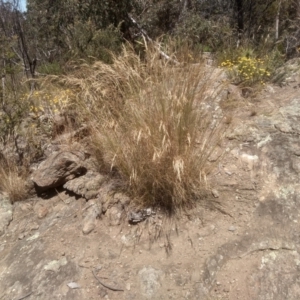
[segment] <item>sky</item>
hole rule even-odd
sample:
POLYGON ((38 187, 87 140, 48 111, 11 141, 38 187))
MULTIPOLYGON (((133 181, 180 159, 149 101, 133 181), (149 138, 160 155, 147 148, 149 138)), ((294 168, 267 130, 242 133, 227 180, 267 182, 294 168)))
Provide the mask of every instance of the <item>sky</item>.
MULTIPOLYGON (((20 7, 21 11, 25 11, 26 10, 26 6, 27 0, 19 0, 20 4, 20 7)), ((4 2, 14 2, 9 0, 8 0, 4 0, 4 2)))
POLYGON ((26 0, 20 0, 20 5, 21 11, 25 11, 26 9, 26 0))

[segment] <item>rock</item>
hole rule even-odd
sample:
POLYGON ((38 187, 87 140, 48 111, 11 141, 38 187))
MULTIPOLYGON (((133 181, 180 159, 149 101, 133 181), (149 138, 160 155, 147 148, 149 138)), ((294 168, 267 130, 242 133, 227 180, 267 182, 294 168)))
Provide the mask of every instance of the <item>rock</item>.
POLYGON ((121 184, 124 184, 119 180, 110 180, 109 182, 105 182, 101 187, 99 191, 98 198, 99 200, 102 204, 102 210, 104 214, 110 207, 111 207, 119 203, 123 207, 128 204, 129 204, 130 200, 127 196, 121 193, 117 192, 121 187, 125 187, 121 184))
POLYGON ((212 235, 215 231, 216 227, 215 225, 210 225, 199 229, 199 232, 197 234, 200 238, 205 237, 212 235))
POLYGON ((88 202, 88 207, 86 210, 87 212, 83 220, 83 228, 82 230, 84 234, 88 234, 92 231, 93 231, 96 225, 96 220, 98 216, 100 216, 102 209, 96 201, 97 200, 92 200, 88 202))
POLYGON ((216 189, 212 189, 212 191, 211 191, 213 196, 216 198, 219 198, 219 193, 216 189))
POLYGON ((106 212, 106 216, 108 217, 110 227, 111 226, 115 226, 120 225, 123 212, 123 210, 119 205, 109 208, 106 212))
POLYGON ((26 212, 28 212, 32 210, 32 204, 27 202, 28 203, 20 203, 20 207, 21 211, 26 212))
POLYGON ((72 289, 79 289, 80 287, 80 285, 75 282, 71 282, 67 284, 68 287, 72 289))
POLYGON ((300 295, 299 282, 294 278, 299 278, 299 254, 295 251, 268 251, 262 256, 259 268, 248 277, 249 293, 249 298, 259 300, 272 299, 277 300, 284 299, 295 300, 300 299, 300 295))
POLYGON ((61 151, 58 153, 53 154, 40 164, 37 170, 34 171, 31 179, 37 187, 38 191, 43 191, 47 190, 51 188, 58 187, 70 180, 85 173, 86 169, 83 165, 85 159, 85 155, 83 151, 75 150, 73 151, 61 151))
POLYGON ((232 226, 229 227, 228 230, 234 232, 236 229, 236 227, 232 225, 232 226))
POLYGON ((161 281, 164 277, 164 273, 160 270, 155 269, 150 266, 151 267, 145 267, 141 270, 140 270, 138 274, 140 283, 141 292, 143 296, 147 299, 158 299, 158 292, 161 286, 161 281))
POLYGON ((67 263, 67 259, 64 257, 59 260, 54 260, 50 262, 46 265, 44 266, 44 270, 56 272, 58 272, 61 266, 65 266, 67 263))
POLYGON ((275 92, 274 88, 270 85, 269 84, 265 86, 264 89, 265 91, 271 94, 274 94, 275 92))
POLYGON ((135 234, 133 232, 129 232, 129 233, 122 235, 121 240, 122 244, 127 247, 129 248, 135 246, 137 242, 137 238, 135 234))
POLYGON ((64 188, 77 194, 83 197, 88 200, 91 199, 96 198, 99 192, 101 185, 105 182, 106 178, 106 177, 100 174, 93 171, 89 171, 84 175, 69 181, 68 182, 64 184, 64 188))
POLYGON ((104 288, 100 288, 98 292, 98 293, 101 298, 105 298, 107 295, 107 290, 104 288))
POLYGON ((30 223, 29 230, 31 231, 40 229, 39 228, 39 224, 35 222, 34 221, 31 225, 30 223))
POLYGON ((46 217, 49 212, 48 208, 46 207, 47 206, 41 203, 37 203, 34 207, 34 211, 40 220, 41 219, 42 219, 46 217))
POLYGON ((39 238, 40 234, 41 233, 37 232, 36 233, 25 240, 30 241, 35 240, 39 238))
POLYGON ((128 196, 122 193, 115 193, 114 196, 114 201, 115 203, 119 203, 124 207, 128 206, 131 200, 128 196))
POLYGON ((13 206, 9 199, 7 195, 3 193, 0 193, 0 236, 1 236, 5 233, 6 229, 12 220, 13 218, 13 206))
POLYGON ((128 221, 131 223, 138 223, 145 220, 147 218, 156 213, 150 208, 146 208, 148 209, 143 209, 135 211, 130 211, 128 214, 128 221))

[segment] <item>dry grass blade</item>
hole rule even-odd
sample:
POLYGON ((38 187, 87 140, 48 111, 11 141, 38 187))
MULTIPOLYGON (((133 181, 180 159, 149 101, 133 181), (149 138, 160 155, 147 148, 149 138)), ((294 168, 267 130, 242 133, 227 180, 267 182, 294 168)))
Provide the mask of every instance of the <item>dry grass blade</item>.
POLYGON ((27 178, 21 174, 20 173, 16 165, 12 164, 8 166, 0 166, 0 191, 6 192, 11 202, 19 201, 22 200, 26 199, 26 182, 25 178, 27 178))

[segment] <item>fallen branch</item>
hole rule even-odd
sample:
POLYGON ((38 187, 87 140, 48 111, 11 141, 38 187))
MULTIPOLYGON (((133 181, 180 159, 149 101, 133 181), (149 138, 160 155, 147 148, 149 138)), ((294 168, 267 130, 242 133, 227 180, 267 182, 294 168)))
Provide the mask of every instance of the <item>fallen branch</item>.
POLYGON ((95 271, 93 269, 92 272, 94 276, 99 283, 106 288, 107 288, 113 291, 124 291, 124 289, 118 288, 113 287, 106 284, 101 281, 100 280, 96 275, 95 271))
POLYGON ((30 296, 33 292, 31 292, 22 297, 15 299, 18 300, 22 300, 30 296))
POLYGON ((172 58, 163 51, 161 49, 161 45, 158 43, 152 40, 144 29, 130 16, 129 17, 131 21, 138 29, 144 38, 153 44, 160 54, 166 59, 176 64, 176 65, 180 64, 177 60, 172 58))

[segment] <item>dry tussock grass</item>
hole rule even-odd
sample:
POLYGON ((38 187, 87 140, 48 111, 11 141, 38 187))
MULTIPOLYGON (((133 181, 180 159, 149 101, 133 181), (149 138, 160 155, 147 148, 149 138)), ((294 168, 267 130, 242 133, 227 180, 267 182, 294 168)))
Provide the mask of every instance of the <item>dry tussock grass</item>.
POLYGON ((226 126, 222 118, 213 118, 211 112, 207 108, 218 94, 207 91, 215 84, 210 80, 207 68, 201 64, 196 67, 190 65, 176 66, 169 62, 161 59, 158 51, 146 47, 145 57, 141 59, 131 48, 124 48, 121 56, 114 56, 112 65, 108 65, 98 61, 93 66, 83 65, 77 68, 72 75, 66 76, 62 80, 67 87, 78 92, 76 104, 83 118, 87 120, 93 124, 93 140, 100 153, 99 161, 109 164, 112 169, 116 169, 128 186, 128 192, 140 204, 144 206, 160 206, 171 212, 191 205, 201 198, 209 168, 208 158, 223 135, 226 126))
POLYGON ((26 198, 26 176, 23 171, 22 173, 15 163, 9 163, 1 161, 0 168, 0 191, 6 192, 11 202, 19 201, 27 199, 26 198))

